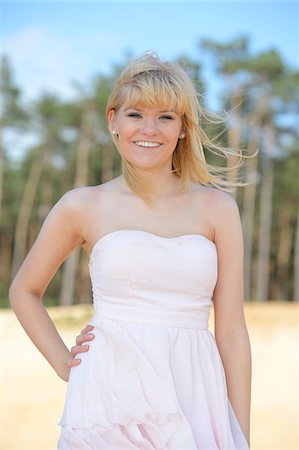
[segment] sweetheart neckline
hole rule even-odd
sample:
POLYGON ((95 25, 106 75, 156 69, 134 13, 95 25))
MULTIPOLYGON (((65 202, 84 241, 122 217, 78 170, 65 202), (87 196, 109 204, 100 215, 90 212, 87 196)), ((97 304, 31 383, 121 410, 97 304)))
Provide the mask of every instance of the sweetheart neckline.
POLYGON ((147 231, 142 230, 128 229, 122 229, 120 230, 115 230, 108 233, 107 233, 99 238, 95 243, 92 248, 88 259, 92 259, 94 253, 97 247, 103 243, 106 239, 114 235, 121 233, 131 232, 136 233, 141 233, 157 239, 166 240, 171 241, 186 238, 194 237, 206 240, 216 248, 216 243, 202 234, 198 233, 194 234, 184 234, 172 237, 161 236, 147 231))

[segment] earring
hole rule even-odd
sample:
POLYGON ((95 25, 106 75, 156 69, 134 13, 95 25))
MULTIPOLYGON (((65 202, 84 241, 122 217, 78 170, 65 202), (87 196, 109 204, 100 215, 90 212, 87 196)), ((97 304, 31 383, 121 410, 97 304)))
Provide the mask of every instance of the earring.
POLYGON ((115 129, 114 131, 113 129, 112 134, 115 135, 116 133, 115 129))
POLYGON ((180 137, 181 139, 185 138, 185 133, 181 133, 180 137))

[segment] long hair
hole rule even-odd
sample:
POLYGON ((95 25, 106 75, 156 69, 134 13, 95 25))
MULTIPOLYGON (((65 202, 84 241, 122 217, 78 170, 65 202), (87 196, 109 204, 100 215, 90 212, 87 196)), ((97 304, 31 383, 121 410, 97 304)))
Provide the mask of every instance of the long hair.
MULTIPOLYGON (((113 109, 116 114, 120 107, 159 107, 166 110, 173 110, 182 117, 183 127, 185 134, 185 139, 179 139, 173 154, 172 163, 172 170, 180 179, 180 191, 183 192, 194 183, 211 186, 227 191, 232 191, 237 186, 244 186, 250 184, 241 182, 237 178, 225 179, 224 175, 230 171, 234 171, 243 164, 244 158, 253 157, 244 155, 240 149, 231 149, 224 147, 208 137, 201 125, 203 121, 214 124, 216 115, 208 115, 202 108, 195 85, 185 70, 177 64, 167 61, 162 61, 155 52, 145 52, 126 67, 117 79, 113 90, 110 95, 107 103, 106 114, 113 109), (205 151, 209 151, 220 156, 227 158, 231 155, 238 158, 237 163, 230 167, 223 167, 207 163, 205 156, 205 151)), ((142 179, 133 165, 121 155, 122 159, 122 172, 129 187, 147 203, 152 205, 149 185, 142 179)), ((117 139, 112 135, 113 141, 119 152, 117 139)), ((222 121, 218 115, 218 122, 222 121)))

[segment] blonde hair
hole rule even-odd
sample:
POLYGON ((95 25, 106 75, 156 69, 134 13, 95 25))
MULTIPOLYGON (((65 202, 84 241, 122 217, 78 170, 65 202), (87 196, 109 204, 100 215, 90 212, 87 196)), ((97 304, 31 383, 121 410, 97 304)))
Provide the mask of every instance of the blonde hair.
MULTIPOLYGON (((243 183, 234 178, 229 180, 223 179, 223 175, 230 171, 234 171, 243 164, 244 158, 255 156, 244 156, 240 150, 225 148, 219 144, 213 142, 207 135, 200 124, 204 119, 208 123, 218 123, 223 121, 219 116, 209 115, 204 111, 199 101, 199 95, 193 82, 185 70, 177 64, 167 61, 161 61, 156 52, 146 52, 133 61, 122 71, 108 100, 106 111, 107 117, 110 110, 118 111, 122 106, 159 107, 166 110, 174 110, 182 117, 185 139, 179 139, 173 154, 172 165, 172 170, 180 179, 180 191, 184 192, 187 186, 191 186, 192 182, 204 185, 210 185, 226 191, 231 191, 237 186, 244 186, 250 183, 243 183), (230 167, 222 167, 207 163, 205 157, 205 149, 219 156, 227 158, 231 155, 239 158, 236 164, 230 167)), ((133 165, 121 155, 122 159, 122 171, 128 186, 148 204, 152 204, 149 186, 140 176, 133 165)), ((113 141, 118 149, 117 141, 112 134, 113 141)))

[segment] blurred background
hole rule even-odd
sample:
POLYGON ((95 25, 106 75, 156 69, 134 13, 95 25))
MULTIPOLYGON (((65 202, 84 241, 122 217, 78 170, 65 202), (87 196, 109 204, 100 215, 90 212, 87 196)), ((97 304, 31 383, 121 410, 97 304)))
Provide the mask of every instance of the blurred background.
MULTIPOLYGON (((32 245, 49 210, 64 193, 76 186, 100 184, 120 175, 121 161, 108 133, 105 115, 106 102, 118 74, 130 60, 146 50, 155 50, 159 56, 180 63, 194 80, 205 108, 216 113, 229 112, 224 124, 205 128, 209 136, 218 135, 222 144, 244 149, 250 154, 259 149, 258 157, 246 161, 240 173, 250 184, 231 193, 239 204, 244 236, 245 310, 252 342, 253 366, 252 449, 298 449, 298 387, 299 217, 299 147, 298 143, 299 75, 299 5, 296 1, 228 2, 109 2, 0 2, 0 284, 2 335, 1 385, 3 389, 2 449, 55 449, 59 415, 63 405, 65 386, 33 346, 10 310, 7 292, 9 284, 32 245)), ((71 346, 92 313, 92 302, 87 255, 77 248, 63 264, 51 282, 43 300, 66 342, 71 346)), ((236 161, 206 153, 207 162, 233 166, 236 161)))

